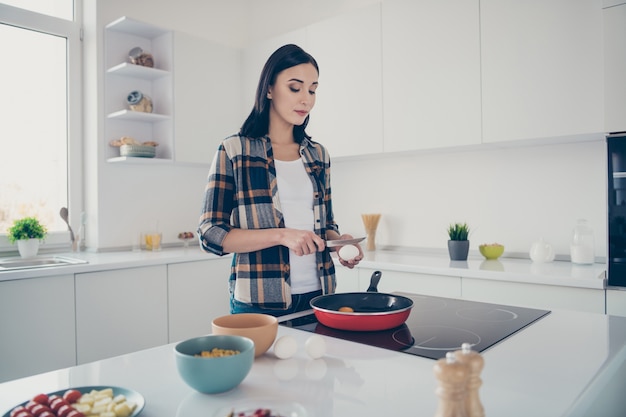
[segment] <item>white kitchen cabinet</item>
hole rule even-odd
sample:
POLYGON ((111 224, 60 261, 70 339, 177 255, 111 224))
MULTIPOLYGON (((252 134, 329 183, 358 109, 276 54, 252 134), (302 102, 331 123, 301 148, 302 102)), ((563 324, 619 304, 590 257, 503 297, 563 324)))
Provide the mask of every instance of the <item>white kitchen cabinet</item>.
POLYGON ((153 266, 75 274, 76 314, 76 336, 77 362, 80 364, 161 345, 168 343, 167 306, 167 265, 153 266))
POLYGON ((605 314, 605 291, 600 289, 580 288, 535 284, 478 279, 462 277, 462 297, 466 299, 491 303, 546 309, 561 309, 605 314))
MULTIPOLYGON (((417 2, 412 0, 389 0, 382 2, 382 41, 384 129, 384 151, 391 152, 469 145, 481 143, 481 114, 479 4, 478 0, 430 0, 417 2)), ((365 96, 370 94, 371 88, 368 82, 362 86, 365 96)))
POLYGON ((172 32, 125 17, 123 17, 105 26, 105 35, 104 120, 104 137, 108 162, 146 162, 146 158, 120 157, 119 148, 108 145, 111 140, 130 137, 139 142, 153 141, 158 143, 155 160, 171 160, 173 151, 173 88, 172 65, 172 32), (131 91, 139 91, 152 100, 154 110, 150 112, 131 111, 127 103, 127 97, 131 91), (130 63, 129 51, 139 46, 143 51, 152 55, 154 60, 154 67, 141 66, 130 63))
POLYGON ((320 68, 319 85, 316 95, 316 101, 307 131, 314 139, 328 148, 331 157, 362 155, 379 153, 383 151, 383 121, 380 4, 374 4, 307 26, 307 50, 316 60, 320 68))
POLYGON ((366 288, 361 288, 359 278, 359 273, 358 268, 350 269, 341 265, 338 261, 335 261, 335 273, 337 285, 336 292, 339 293, 354 292, 358 292, 365 291, 366 288))
POLYGON ((483 142, 488 143, 527 139, 584 135, 596 135, 604 130, 603 107, 602 4, 597 0, 561 0, 539 1, 503 0, 480 0, 483 131, 483 142))
POLYGON ((74 275, 60 275, 47 277, 0 282, 0 342, 0 355, 3 359, 0 368, 0 382, 76 365, 74 286, 74 275))
POLYGON ((626 316, 626 289, 606 289, 606 314, 613 315, 622 316, 626 316))
POLYGON ((237 133, 244 119, 241 107, 241 53, 239 49, 223 46, 198 37, 181 32, 174 32, 174 86, 174 106, 175 110, 174 125, 174 158, 177 163, 195 163, 210 164, 220 142, 228 136, 237 133))
POLYGON ((167 265, 168 281, 168 303, 169 343, 174 342, 197 336, 208 334, 212 332, 211 323, 214 318, 230 313, 228 281, 232 257, 228 256, 223 258, 200 261, 171 264, 167 265))
POLYGON ((603 12, 604 34, 604 121, 605 131, 610 132, 626 131, 626 3, 621 5, 604 9, 603 12))
MULTIPOLYGON (((456 298, 461 298, 461 278, 457 276, 453 276, 435 275, 396 271, 379 269, 382 274, 378 287, 378 291, 387 293, 398 292, 402 292, 443 297, 456 298)), ((359 281, 363 287, 362 292, 367 289, 370 283, 370 279, 375 269, 363 268, 359 268, 359 281)))

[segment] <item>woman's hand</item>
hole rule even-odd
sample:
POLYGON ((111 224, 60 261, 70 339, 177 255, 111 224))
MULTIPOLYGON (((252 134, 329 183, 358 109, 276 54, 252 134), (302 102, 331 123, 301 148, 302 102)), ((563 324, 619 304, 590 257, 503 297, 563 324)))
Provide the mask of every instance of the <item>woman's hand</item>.
POLYGON ((315 234, 314 232, 310 231, 294 229, 283 229, 284 237, 283 235, 282 244, 290 249, 298 256, 308 255, 325 249, 325 241, 315 234))
MULTIPOLYGON (((361 247, 358 243, 353 245, 358 248, 359 252, 357 256, 350 260, 346 260, 338 256, 338 259, 341 264, 342 265, 350 269, 354 268, 363 258, 363 252, 361 247)), ((353 236, 349 234, 344 234, 340 236, 339 235, 338 239, 343 240, 353 239, 353 236)), ((340 248, 342 247, 337 247, 336 250, 339 255, 340 248)))

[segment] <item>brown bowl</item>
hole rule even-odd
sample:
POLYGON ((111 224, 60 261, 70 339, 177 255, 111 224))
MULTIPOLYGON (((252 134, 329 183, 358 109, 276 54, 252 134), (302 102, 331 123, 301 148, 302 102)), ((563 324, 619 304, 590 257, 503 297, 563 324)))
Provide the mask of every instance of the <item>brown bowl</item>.
POLYGON ((277 318, 271 315, 255 313, 240 313, 238 314, 232 314, 215 318, 212 322, 212 333, 224 335, 237 335, 247 337, 253 340, 255 345, 255 357, 262 355, 271 347, 276 338, 278 326, 278 322, 277 318))

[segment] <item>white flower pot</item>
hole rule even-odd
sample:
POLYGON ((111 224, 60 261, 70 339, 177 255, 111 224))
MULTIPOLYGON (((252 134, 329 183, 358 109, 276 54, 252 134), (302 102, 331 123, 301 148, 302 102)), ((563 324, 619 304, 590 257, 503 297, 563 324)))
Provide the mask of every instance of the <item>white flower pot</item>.
POLYGON ((19 253, 22 258, 28 258, 33 257, 37 255, 40 243, 38 239, 28 239, 24 240, 18 240, 17 242, 19 253))

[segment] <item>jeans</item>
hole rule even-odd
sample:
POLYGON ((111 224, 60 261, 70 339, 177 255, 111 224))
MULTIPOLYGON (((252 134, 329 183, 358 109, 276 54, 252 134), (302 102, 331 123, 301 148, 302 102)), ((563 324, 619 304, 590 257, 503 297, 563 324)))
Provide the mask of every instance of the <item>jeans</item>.
POLYGON ((292 295, 292 304, 288 309, 282 310, 267 309, 235 300, 232 293, 230 299, 230 309, 232 314, 241 313, 258 313, 269 314, 278 317, 297 312, 311 309, 310 302, 311 299, 322 294, 321 290, 311 292, 302 294, 296 294, 292 295))

